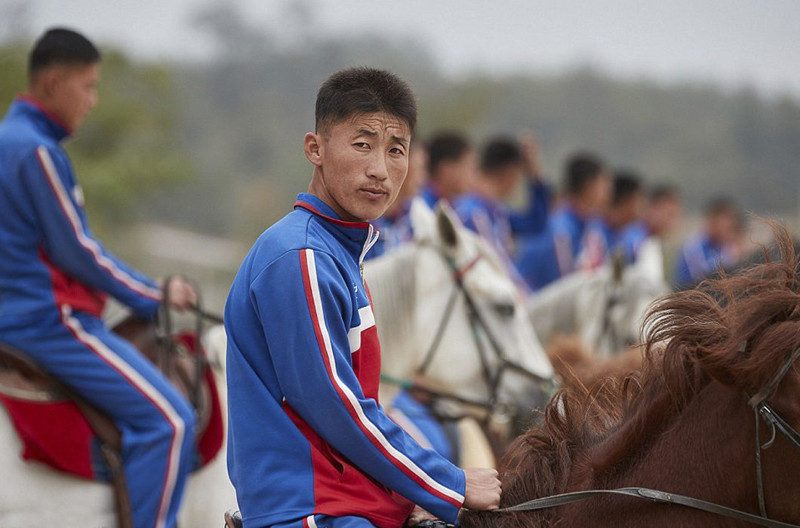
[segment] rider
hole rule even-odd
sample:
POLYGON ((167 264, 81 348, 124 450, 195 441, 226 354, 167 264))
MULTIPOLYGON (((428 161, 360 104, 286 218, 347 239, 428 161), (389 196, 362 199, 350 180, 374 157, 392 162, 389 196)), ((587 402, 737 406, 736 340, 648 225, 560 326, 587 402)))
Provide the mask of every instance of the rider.
POLYGON ((714 274, 720 267, 727 268, 735 266, 740 260, 742 256, 743 235, 745 227, 745 220, 738 204, 732 200, 725 197, 717 197, 706 205, 704 229, 691 235, 679 250, 676 259, 674 273, 674 285, 676 289, 691 289, 704 279, 714 274))
MULTIPOLYGON (((43 34, 30 53, 28 91, 15 99, 0 126, 0 322, 0 342, 20 350, 112 418, 122 432, 122 456, 135 527, 173 527, 186 478, 194 462, 194 414, 192 408, 155 367, 129 343, 112 333, 99 318, 109 294, 143 317, 154 317, 161 299, 160 287, 107 252, 88 230, 83 204, 83 196, 61 142, 73 134, 96 102, 100 54, 91 42, 75 31, 57 28, 43 34)), ((185 308, 195 303, 195 292, 185 281, 170 281, 169 299, 177 308, 185 308)))
POLYGON ((580 268, 580 260, 584 252, 583 243, 588 222, 602 212, 606 207, 610 198, 611 178, 602 160, 590 153, 579 152, 574 154, 568 159, 564 176, 564 197, 562 203, 552 214, 548 220, 546 230, 540 235, 531 237, 521 242, 518 251, 517 268, 532 289, 537 290, 558 279, 580 268))
POLYGON ((593 219, 588 224, 584 238, 584 252, 583 269, 595 269, 615 258, 622 258, 623 263, 633 263, 635 255, 630 245, 625 243, 626 230, 643 217, 645 205, 645 199, 642 176, 630 170, 617 170, 613 179, 610 204, 601 216, 593 219))
POLYGON ((455 209, 467 227, 480 235, 490 243, 506 265, 506 269, 520 286, 524 287, 524 282, 517 272, 513 260, 516 253, 514 236, 530 236, 540 233, 545 228, 550 206, 551 190, 542 177, 536 140, 530 135, 525 135, 519 141, 514 138, 502 136, 491 138, 483 148, 480 161, 480 171, 473 191, 459 198, 455 204, 455 209), (521 210, 514 210, 505 202, 511 198, 523 179, 527 180, 528 206, 521 210))
POLYGON ((428 155, 428 180, 423 186, 420 192, 421 197, 432 210, 440 200, 444 200, 453 204, 458 197, 472 191, 477 177, 477 155, 468 139, 462 134, 455 132, 440 132, 432 137, 427 143, 428 155))
POLYGON ((299 195, 293 211, 263 233, 245 259, 233 283, 224 314, 228 336, 229 469, 246 527, 402 527, 416 504, 447 522, 455 522, 461 506, 479 510, 498 507, 501 486, 494 469, 460 469, 434 452, 421 447, 385 414, 377 400, 380 369, 380 348, 368 291, 361 275, 362 259, 377 238, 369 221, 380 216, 395 199, 408 170, 409 145, 416 120, 416 103, 408 85, 389 72, 366 68, 352 68, 335 73, 320 87, 316 104, 316 131, 304 136, 304 154, 314 167, 308 192, 299 195))

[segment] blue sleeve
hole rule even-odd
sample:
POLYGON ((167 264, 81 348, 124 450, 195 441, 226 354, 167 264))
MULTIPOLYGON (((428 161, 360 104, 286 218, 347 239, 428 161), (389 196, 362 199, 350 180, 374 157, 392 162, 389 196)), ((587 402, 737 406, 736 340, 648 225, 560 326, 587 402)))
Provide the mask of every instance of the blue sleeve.
POLYGON ((690 288, 695 282, 690 270, 686 254, 687 247, 684 244, 680 249, 676 258, 674 277, 674 285, 676 289, 683 289, 690 288))
POLYGON ((262 272, 251 285, 250 294, 265 332, 274 368, 285 400, 323 439, 369 476, 444 520, 454 523, 463 501, 465 479, 464 472, 433 451, 424 449, 387 416, 374 399, 365 397, 352 365, 348 332, 354 308, 348 280, 331 255, 307 249, 287 253, 269 265, 269 273, 262 272))
POLYGON ((76 195, 77 183, 64 153, 41 146, 25 161, 22 180, 40 225, 42 246, 53 264, 77 280, 92 288, 109 294, 141 315, 148 317, 156 313, 161 297, 161 291, 153 281, 137 272, 106 251, 102 244, 94 238, 88 228, 84 209, 76 195))
POLYGON ((536 291, 548 285, 561 277, 555 246, 553 234, 549 229, 540 235, 524 239, 520 245, 519 255, 516 262, 518 271, 532 290, 536 291))
POLYGON ((552 199, 552 190, 550 186, 541 182, 527 181, 528 197, 528 205, 526 209, 521 211, 511 211, 509 217, 512 233, 517 236, 522 235, 531 235, 541 233, 546 227, 552 199))
POLYGON ((493 221, 484 204, 479 200, 471 196, 467 195, 456 201, 454 208, 458 216, 466 228, 476 233, 500 249, 503 244, 498 240, 493 230, 493 221))

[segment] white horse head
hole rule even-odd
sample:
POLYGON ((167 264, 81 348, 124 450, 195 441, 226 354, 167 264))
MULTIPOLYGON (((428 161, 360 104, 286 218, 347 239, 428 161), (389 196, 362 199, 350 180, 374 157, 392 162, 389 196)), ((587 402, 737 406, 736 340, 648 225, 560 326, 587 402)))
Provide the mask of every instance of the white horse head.
MULTIPOLYGON (((530 323, 523 299, 489 244, 463 226, 449 206, 441 202, 434 213, 422 201, 416 200, 410 211, 415 241, 389 254, 367 263, 365 272, 371 295, 382 348, 383 374, 387 380, 420 383, 439 394, 476 402, 513 404, 520 411, 542 405, 550 395, 553 370, 530 323)), ((382 389, 382 401, 388 401, 391 391, 382 389)))
POLYGON ((601 356, 608 357, 622 352, 625 348, 643 342, 640 330, 643 317, 654 300, 667 292, 668 288, 663 278, 663 268, 660 247, 655 240, 648 240, 643 245, 635 263, 629 267, 613 262, 594 271, 582 271, 571 274, 549 285, 529 298, 528 305, 531 320, 538 335, 546 344, 555 334, 579 335, 584 346, 601 356))

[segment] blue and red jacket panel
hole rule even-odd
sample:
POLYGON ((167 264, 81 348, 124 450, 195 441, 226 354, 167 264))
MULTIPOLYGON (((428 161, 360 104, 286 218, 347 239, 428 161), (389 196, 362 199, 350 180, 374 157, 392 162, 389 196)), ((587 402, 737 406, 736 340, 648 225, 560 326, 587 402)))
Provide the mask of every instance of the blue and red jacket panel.
POLYGON ((738 253, 735 247, 714 242, 706 233, 695 233, 685 242, 676 256, 674 275, 674 286, 679 289, 692 288, 704 279, 714 274, 720 267, 725 268, 735 265, 738 259, 738 253))
POLYGON ((371 304, 359 267, 376 236, 370 224, 342 222, 328 206, 313 195, 301 193, 293 211, 262 234, 245 259, 233 283, 224 312, 228 335, 229 469, 246 527, 271 525, 303 519, 314 514, 362 516, 381 528, 400 528, 416 503, 448 522, 454 522, 464 499, 465 473, 434 452, 421 447, 385 414, 378 401, 380 350, 371 304))
POLYGON ((31 99, 19 97, 13 103, 0 125, 0 321, 8 322, 22 318, 35 320, 39 313, 64 305, 99 316, 109 294, 141 315, 148 317, 156 313, 162 294, 154 282, 111 255, 94 237, 87 226, 82 193, 61 143, 70 133, 31 99))

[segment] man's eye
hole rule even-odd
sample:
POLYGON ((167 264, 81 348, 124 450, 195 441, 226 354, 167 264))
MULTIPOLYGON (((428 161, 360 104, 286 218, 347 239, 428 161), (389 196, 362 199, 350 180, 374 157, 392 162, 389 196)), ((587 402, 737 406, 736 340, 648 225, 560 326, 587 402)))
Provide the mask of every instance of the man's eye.
POLYGON ((353 144, 358 148, 362 148, 364 149, 369 148, 369 144, 365 142, 358 142, 353 144))
POLYGON ((403 149, 395 147, 390 150, 391 153, 399 155, 404 155, 405 153, 403 149))

